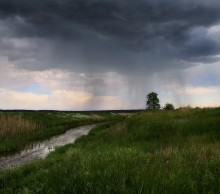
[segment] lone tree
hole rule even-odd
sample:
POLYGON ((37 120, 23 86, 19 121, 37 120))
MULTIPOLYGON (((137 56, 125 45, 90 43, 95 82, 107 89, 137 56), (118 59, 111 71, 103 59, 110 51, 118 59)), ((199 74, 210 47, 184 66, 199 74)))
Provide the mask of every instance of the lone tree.
POLYGON ((154 92, 152 92, 147 95, 146 109, 151 110, 155 110, 160 109, 160 107, 159 100, 157 96, 158 94, 154 92))

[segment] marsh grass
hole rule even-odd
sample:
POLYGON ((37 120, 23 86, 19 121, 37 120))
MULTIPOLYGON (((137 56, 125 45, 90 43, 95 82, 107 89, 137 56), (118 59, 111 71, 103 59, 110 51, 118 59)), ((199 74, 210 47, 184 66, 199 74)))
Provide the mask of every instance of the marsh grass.
POLYGON ((8 135, 12 135, 15 134, 15 135, 23 133, 27 133, 31 131, 32 132, 36 130, 38 130, 42 128, 42 126, 38 123, 36 121, 28 120, 18 116, 9 115, 5 114, 0 114, 0 137, 4 137, 8 135))
POLYGON ((115 121, 106 123, 95 127, 89 134, 78 139, 75 144, 57 148, 55 152, 51 153, 46 159, 14 170, 3 171, 0 175, 0 192, 5 193, 79 193, 160 193, 170 194, 171 193, 196 193, 213 194, 220 193, 220 108, 213 109, 189 109, 170 111, 156 111, 139 113, 129 118, 121 123, 115 121))

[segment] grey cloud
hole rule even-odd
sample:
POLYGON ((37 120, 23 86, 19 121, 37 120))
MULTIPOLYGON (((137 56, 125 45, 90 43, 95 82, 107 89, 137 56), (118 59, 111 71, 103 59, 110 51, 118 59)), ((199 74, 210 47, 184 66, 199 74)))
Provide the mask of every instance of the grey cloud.
MULTIPOLYGON (((47 68, 61 68, 72 69, 83 72, 98 71, 103 72, 110 71, 114 71, 122 73, 130 73, 145 74, 166 69, 183 68, 195 61, 203 62, 204 57, 209 58, 220 53, 219 41, 213 39, 207 35, 199 38, 200 30, 193 34, 190 32, 196 28, 203 27, 205 30, 211 26, 219 24, 220 18, 220 6, 219 1, 215 0, 207 1, 190 0, 182 1, 160 0, 150 0, 146 1, 142 0, 116 0, 38 0, 24 0, 20 1, 12 0, 0 0, 0 17, 5 26, 8 26, 8 34, 0 30, 1 36, 22 38, 26 37, 31 39, 33 44, 37 44, 38 48, 32 48, 28 51, 12 49, 8 53, 9 58, 17 61, 17 65, 26 68, 34 69, 47 68), (31 60, 33 64, 23 62, 26 58, 31 60), (180 62, 185 60, 187 63, 180 62)), ((4 51, 9 49, 4 45, 0 45, 0 50, 4 51)))

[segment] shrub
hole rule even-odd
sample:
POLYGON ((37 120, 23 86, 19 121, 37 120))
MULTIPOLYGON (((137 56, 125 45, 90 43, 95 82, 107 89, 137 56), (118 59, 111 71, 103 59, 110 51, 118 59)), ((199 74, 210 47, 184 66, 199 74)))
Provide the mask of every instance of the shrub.
POLYGON ((166 103, 163 109, 166 110, 174 110, 175 109, 173 104, 171 103, 166 103))

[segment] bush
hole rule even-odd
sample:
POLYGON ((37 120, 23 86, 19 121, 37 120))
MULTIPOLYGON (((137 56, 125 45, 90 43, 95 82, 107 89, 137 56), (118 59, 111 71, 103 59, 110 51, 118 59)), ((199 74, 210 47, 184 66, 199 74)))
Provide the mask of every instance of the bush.
POLYGON ((169 103, 166 103, 163 109, 166 110, 174 110, 175 109, 173 104, 169 103))

